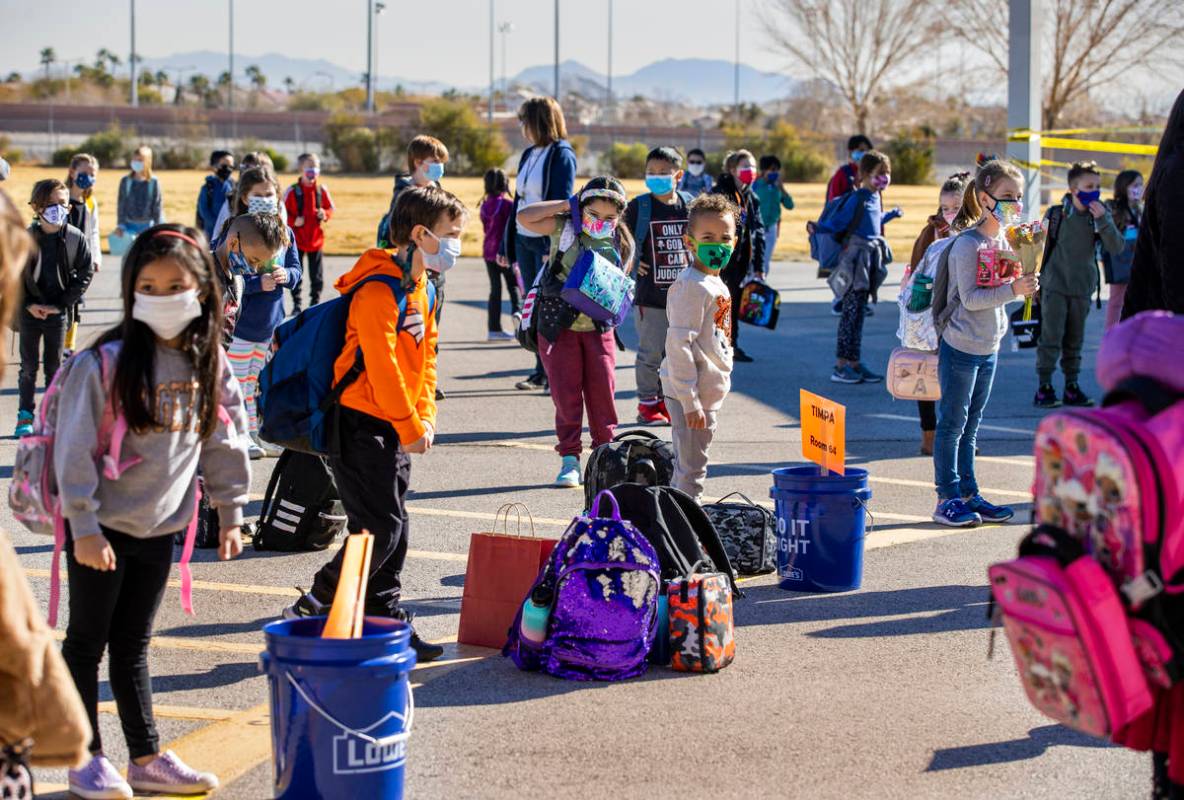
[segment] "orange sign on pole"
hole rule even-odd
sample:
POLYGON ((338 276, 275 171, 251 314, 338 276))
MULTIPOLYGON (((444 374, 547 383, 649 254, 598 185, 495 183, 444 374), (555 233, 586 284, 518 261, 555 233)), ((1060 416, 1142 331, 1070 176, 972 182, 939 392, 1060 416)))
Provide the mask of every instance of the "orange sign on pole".
POLYGON ((802 455, 826 470, 843 475, 845 468, 845 406, 805 390, 800 390, 800 424, 802 436, 802 455))

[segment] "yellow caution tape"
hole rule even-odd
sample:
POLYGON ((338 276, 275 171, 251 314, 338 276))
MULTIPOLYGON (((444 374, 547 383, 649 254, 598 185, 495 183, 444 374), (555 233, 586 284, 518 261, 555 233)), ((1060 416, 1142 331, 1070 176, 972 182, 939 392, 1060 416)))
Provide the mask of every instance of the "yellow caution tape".
MULTIPOLYGON (((1051 174, 1039 168, 1044 167, 1053 167, 1066 170, 1072 167, 1072 163, 1045 159, 1042 159, 1037 163, 1028 162, 1023 160, 1015 159, 1009 159, 1015 164, 1025 169, 1040 170, 1042 175, 1049 178, 1057 178, 1051 174)), ((1096 169, 1100 174, 1118 175, 1121 171, 1098 166, 1096 169)))
POLYGON ((1042 131, 1040 135, 1051 136, 1057 136, 1078 135, 1100 133, 1121 133, 1125 134, 1142 133, 1163 134, 1164 126, 1125 126, 1123 127, 1109 127, 1061 129, 1042 131))
POLYGON ((1008 141, 1028 141, 1032 139, 1038 139, 1041 146, 1050 149, 1064 149, 1088 152, 1100 152, 1149 156, 1156 156, 1159 147, 1155 145, 1110 142, 1097 140, 1077 139, 1048 136, 1029 130, 1017 130, 1009 133, 1008 141))

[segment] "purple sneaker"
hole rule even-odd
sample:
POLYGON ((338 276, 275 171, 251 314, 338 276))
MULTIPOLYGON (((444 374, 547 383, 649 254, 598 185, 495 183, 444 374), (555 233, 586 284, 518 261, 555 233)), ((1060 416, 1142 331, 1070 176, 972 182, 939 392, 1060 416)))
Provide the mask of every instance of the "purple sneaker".
POLYGON ((220 786, 217 777, 211 773, 198 772, 184 763, 176 754, 168 750, 144 766, 138 766, 133 762, 128 765, 128 784, 137 791, 166 792, 185 794, 196 794, 210 791, 220 786))
POLYGON ((68 773, 68 784, 70 793, 86 800, 130 800, 133 796, 133 789, 103 754, 94 755, 81 769, 71 769, 68 773))

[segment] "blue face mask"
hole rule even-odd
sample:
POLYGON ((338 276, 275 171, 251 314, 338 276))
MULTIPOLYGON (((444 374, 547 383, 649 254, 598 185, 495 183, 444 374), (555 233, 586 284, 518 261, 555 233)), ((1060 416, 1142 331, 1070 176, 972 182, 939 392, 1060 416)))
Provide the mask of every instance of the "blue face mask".
POLYGON ((653 195, 664 196, 673 192, 675 187, 674 175, 650 175, 646 174, 645 183, 647 188, 653 195))
POLYGON ((95 179, 93 175, 88 173, 78 173, 73 181, 78 188, 85 190, 89 189, 95 185, 95 179))
POLYGON ((253 272, 248 262, 242 253, 241 246, 236 250, 234 249, 228 250, 228 259, 232 272, 241 275, 247 275, 253 272))
POLYGON ((444 164, 439 162, 429 162, 425 168, 425 176, 432 181, 438 181, 442 179, 445 171, 444 164))
POLYGON ((1076 196, 1081 204, 1088 207, 1092 202, 1099 201, 1101 197, 1101 191, 1099 190, 1088 192, 1077 192, 1076 196))
POLYGON ((769 184, 773 185, 777 184, 780 178, 780 174, 779 171, 771 171, 766 174, 766 179, 769 184))
POLYGON ((855 150, 850 153, 850 157, 852 162, 859 163, 866 151, 860 150, 855 150))

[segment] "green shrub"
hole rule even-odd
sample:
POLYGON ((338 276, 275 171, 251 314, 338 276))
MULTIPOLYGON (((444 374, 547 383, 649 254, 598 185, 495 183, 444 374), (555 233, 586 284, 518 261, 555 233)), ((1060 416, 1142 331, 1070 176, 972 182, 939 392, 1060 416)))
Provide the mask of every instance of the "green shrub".
POLYGON ((336 157, 343 172, 373 173, 378 171, 380 164, 380 152, 378 138, 374 131, 363 126, 363 120, 359 114, 341 112, 332 115, 325 125, 325 146, 328 152, 336 157))
POLYGON ((23 151, 12 147, 10 138, 5 135, 0 135, 0 155, 11 164, 15 165, 21 161, 23 157, 23 151))
MULTIPOLYGON (((420 109, 418 130, 440 139, 450 151, 449 173, 462 176, 479 176, 492 167, 501 167, 510 154, 510 150, 500 130, 488 126, 480 120, 471 102, 462 98, 434 98, 424 102, 420 109)), ((398 168, 405 169, 401 156, 396 162, 398 168)))
POLYGON ((644 179, 646 159, 649 149, 646 144, 638 142, 628 144, 620 142, 614 142, 604 156, 609 174, 619 179, 644 179))
POLYGON ((251 152, 263 152, 271 159, 274 167, 277 174, 281 174, 287 171, 289 165, 289 161, 288 157, 269 146, 263 144, 257 140, 251 138, 240 141, 236 156, 237 158, 241 158, 244 153, 251 152))
POLYGON ((915 131, 899 136, 886 144, 883 150, 890 157, 892 165, 892 177, 894 183, 908 185, 922 185, 930 183, 933 179, 935 152, 934 139, 922 131, 915 131))
POLYGON ((122 166, 127 164, 128 156, 132 148, 133 130, 121 128, 118 124, 113 124, 105 130, 91 135, 76 146, 62 148, 53 152, 51 159, 53 166, 68 166, 70 160, 74 154, 83 152, 92 154, 98 159, 102 167, 122 166))
MULTIPOLYGON (((778 156, 782 163, 782 177, 787 182, 812 182, 824 179, 831 166, 831 160, 821 148, 803 140, 797 128, 785 121, 779 121, 767 129, 758 129, 729 125, 724 127, 725 140, 727 151, 748 149, 758 161, 762 155, 771 154, 778 156)), ((721 171, 726 152, 709 154, 708 167, 716 175, 721 171)))
POLYGON ((186 143, 179 143, 164 147, 154 150, 154 158, 155 166, 160 169, 194 169, 206 167, 208 163, 208 152, 194 144, 186 143))

